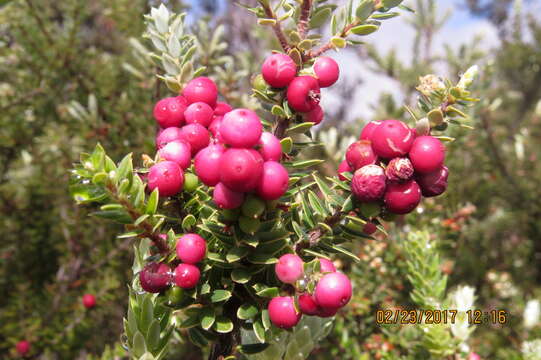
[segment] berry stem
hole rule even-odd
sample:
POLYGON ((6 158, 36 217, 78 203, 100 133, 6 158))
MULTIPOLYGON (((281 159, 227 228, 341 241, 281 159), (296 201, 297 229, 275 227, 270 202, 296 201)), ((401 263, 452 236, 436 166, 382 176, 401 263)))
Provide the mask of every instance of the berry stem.
POLYGON ((303 0, 301 7, 301 12, 298 24, 298 32, 300 36, 301 39, 305 39, 307 35, 308 29, 308 20, 310 16, 311 7, 312 5, 312 1, 310 0, 303 0))
POLYGON ((276 22, 272 27, 275 34, 279 41, 281 46, 286 53, 291 49, 291 47, 286 38, 284 33, 283 32, 280 21, 278 20, 276 15, 273 11, 270 6, 266 5, 262 5, 266 15, 269 19, 274 19, 276 22))

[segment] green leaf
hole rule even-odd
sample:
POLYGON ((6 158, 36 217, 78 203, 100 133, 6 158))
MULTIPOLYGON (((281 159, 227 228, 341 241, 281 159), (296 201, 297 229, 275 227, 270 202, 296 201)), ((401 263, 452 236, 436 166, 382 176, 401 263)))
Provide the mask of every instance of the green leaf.
POLYGON ((284 138, 280 141, 282 149, 282 152, 289 154, 291 151, 293 147, 293 142, 291 137, 288 137, 284 138))
POLYGON ((93 185, 79 184, 74 184, 69 187, 70 194, 78 204, 84 204, 103 201, 107 198, 107 194, 102 187, 97 186, 93 185))
POLYGON ((376 14, 372 15, 371 18, 371 19, 378 20, 383 20, 390 19, 396 17, 400 15, 400 13, 396 12, 388 12, 390 13, 376 14))
POLYGON ((208 343, 207 339, 205 337, 202 333, 202 331, 195 327, 193 327, 188 330, 188 335, 192 343, 199 347, 205 347, 208 343))
POLYGON ((360 25, 353 28, 349 31, 357 35, 367 35, 372 33, 378 30, 379 26, 372 24, 363 24, 365 25, 360 25))
POLYGON ((216 303, 216 302, 220 302, 228 300, 232 295, 230 291, 218 289, 219 290, 214 290, 211 296, 211 302, 216 303))
POLYGON ((238 283, 243 284, 247 283, 251 278, 250 274, 247 270, 243 269, 234 269, 231 274, 231 278, 234 282, 238 283))
POLYGON ((288 164, 289 167, 296 169, 301 169, 310 167, 318 165, 324 162, 326 160, 317 159, 313 159, 311 160, 303 160, 288 164))
POLYGON ((268 288, 264 288, 259 291, 256 292, 257 295, 261 297, 269 298, 273 298, 274 297, 279 296, 279 289, 276 287, 266 287, 268 288))
POLYGON ((216 320, 214 325, 214 329, 219 333, 228 333, 232 331, 234 327, 233 322, 228 318, 224 316, 221 315, 216 317, 216 320))
POLYGON ((99 211, 91 213, 91 215, 109 220, 115 221, 122 224, 129 224, 133 221, 131 217, 123 210, 108 210, 106 211, 99 211))
POLYGON ((134 223, 135 226, 137 226, 146 220, 150 215, 146 214, 143 215, 142 214, 139 218, 138 217, 134 223))
POLYGON ((284 110, 281 106, 277 105, 273 105, 272 110, 271 108, 271 113, 276 116, 283 117, 287 116, 284 110))
POLYGON ((246 320, 251 319, 256 316, 259 312, 259 311, 258 307, 252 304, 247 303, 240 306, 237 311, 237 317, 242 320, 246 320))
POLYGON ((150 351, 156 350, 160 342, 160 334, 161 330, 159 321, 155 320, 153 320, 148 330, 146 338, 147 342, 147 346, 150 351))
POLYGON ((264 325, 265 330, 269 330, 271 327, 271 323, 268 310, 267 309, 263 309, 261 313, 261 320, 263 327, 264 325))
POLYGON ((257 338, 262 344, 265 343, 265 330, 260 320, 256 320, 253 324, 253 330, 257 338))
POLYGON ((156 212, 159 200, 159 192, 158 188, 155 188, 152 192, 148 200, 146 208, 145 213, 150 215, 154 215, 156 212))
POLYGON ((309 28, 312 29, 320 27, 325 24, 331 15, 332 13, 332 9, 330 8, 321 8, 317 10, 316 10, 312 16, 311 17, 309 23, 309 28))
POLYGON ((267 343, 264 344, 256 343, 254 344, 246 344, 238 346, 239 351, 243 353, 243 354, 250 355, 259 353, 263 351, 268 348, 271 345, 267 343))
POLYGON ((248 248, 244 247, 234 247, 228 252, 226 256, 226 260, 230 263, 238 261, 243 258, 248 254, 249 250, 248 248))
POLYGON ((314 122, 305 122, 298 124, 288 128, 286 131, 287 136, 288 135, 299 134, 303 134, 310 130, 315 124, 314 122))
POLYGON ((189 214, 185 216, 182 222, 182 227, 185 231, 189 231, 196 223, 197 221, 194 215, 190 214, 189 214))
POLYGON ((147 332, 153 320, 154 316, 154 310, 153 312, 154 306, 152 300, 152 296, 150 295, 146 295, 143 300, 141 308, 142 308, 142 311, 140 317, 140 330, 144 332, 147 332))
POLYGON ((210 307, 206 307, 201 313, 201 318, 200 316, 201 322, 201 327, 206 330, 209 330, 213 325, 216 319, 216 315, 214 309, 210 307))
POLYGON ((277 260, 273 255, 274 254, 258 253, 252 253, 254 254, 250 254, 247 258, 248 261, 254 264, 262 264, 269 265, 278 262, 278 258, 277 260))
POLYGON ((146 345, 145 340, 141 332, 137 331, 134 336, 133 341, 132 351, 135 356, 139 357, 143 355, 146 351, 146 345))
POLYGON ((346 40, 343 38, 339 36, 335 36, 331 38, 331 42, 334 47, 337 48, 345 48, 347 44, 346 40))
POLYGON ((122 160, 119 164, 116 173, 115 180, 118 184, 122 179, 127 178, 131 183, 133 175, 132 153, 128 153, 122 160))
POLYGON ((356 10, 356 15, 357 19, 361 22, 365 21, 372 13, 374 9, 374 0, 363 0, 359 5, 356 10))
POLYGON ((322 216, 326 216, 329 214, 324 207, 325 206, 321 203, 319 198, 310 190, 308 190, 308 199, 311 206, 318 213, 322 216))
POLYGON ((395 7, 399 5, 404 1, 402 0, 382 0, 382 3, 385 8, 391 8, 395 7))
MULTIPOLYGON (((198 310, 188 315, 188 317, 178 326, 181 328, 192 328, 199 325, 200 323, 199 317, 199 313, 198 309, 194 309, 194 310, 198 310)), ((188 310, 193 309, 192 307, 188 310)))

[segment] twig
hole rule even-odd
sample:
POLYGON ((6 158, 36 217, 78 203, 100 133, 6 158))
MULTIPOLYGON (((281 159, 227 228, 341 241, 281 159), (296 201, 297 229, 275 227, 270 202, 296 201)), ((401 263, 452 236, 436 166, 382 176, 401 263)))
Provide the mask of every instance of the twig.
MULTIPOLYGON (((307 60, 321 55, 327 51, 333 48, 334 46, 330 40, 329 42, 315 50, 310 51, 307 55, 307 60)), ((354 27, 360 24, 359 20, 345 26, 339 36, 339 37, 344 38, 346 38, 348 34, 347 33, 354 27)))
POLYGON ((307 34, 308 28, 308 20, 309 20, 312 3, 312 1, 310 0, 303 0, 301 7, 301 12, 298 24, 298 32, 300 36, 301 39, 305 39, 307 34))
POLYGON ((276 22, 272 27, 275 34, 279 41, 281 46, 285 52, 288 52, 291 48, 282 29, 280 22, 277 18, 276 15, 270 7, 270 6, 263 5, 263 8, 267 17, 271 19, 274 19, 276 22))

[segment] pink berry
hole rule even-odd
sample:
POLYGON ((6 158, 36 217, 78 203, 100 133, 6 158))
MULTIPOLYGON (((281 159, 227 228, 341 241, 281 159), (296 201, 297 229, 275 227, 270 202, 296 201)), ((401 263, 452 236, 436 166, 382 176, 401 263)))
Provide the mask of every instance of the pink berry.
POLYGON ((419 136, 414 140, 409 153, 409 157, 416 172, 421 173, 430 173, 441 168, 444 162, 445 156, 445 148, 440 140, 432 136, 419 136))
POLYGON ((194 265, 190 264, 185 264, 183 263, 178 265, 175 269, 174 274, 174 280, 175 284, 181 288, 186 289, 190 289, 195 287, 199 281, 200 277, 200 272, 199 268, 194 265))
POLYGON ((384 199, 386 208, 392 213, 397 214, 407 214, 415 209, 421 200, 421 190, 417 183, 413 180, 410 180, 404 183, 390 183, 387 188, 384 199))
POLYGON ((317 316, 323 318, 327 318, 335 316, 339 309, 340 308, 331 308, 319 307, 319 312, 318 310, 317 316))
POLYGON ((324 113, 322 108, 318 103, 313 109, 306 114, 305 122, 314 122, 316 125, 322 122, 324 118, 324 113))
POLYGON ((213 193, 213 200, 217 205, 220 209, 234 209, 239 207, 243 204, 244 200, 244 193, 232 191, 223 184, 219 182, 215 187, 213 193))
POLYGON ((243 149, 229 148, 222 156, 220 167, 220 181, 231 190, 239 192, 248 192, 255 189, 263 173, 263 160, 260 154, 256 151, 252 149, 243 149))
POLYGON ((285 283, 294 284, 298 280, 303 277, 303 262, 301 258, 297 255, 293 254, 285 254, 280 257, 278 261, 275 265, 275 273, 279 280, 285 283))
POLYGON ((323 273, 327 273, 336 272, 336 269, 334 265, 330 260, 323 258, 319 258, 320 266, 320 271, 323 273))
POLYGON ((368 235, 371 235, 377 231, 377 227, 374 223, 370 222, 367 222, 363 227, 363 232, 368 235))
POLYGON ((245 109, 236 109, 225 114, 220 127, 220 133, 225 143, 226 144, 236 148, 252 148, 257 144, 261 136, 263 127, 259 118, 256 113, 251 110, 245 109))
POLYGON ((287 88, 287 100, 289 105, 293 110, 306 113, 312 110, 319 104, 320 98, 320 88, 316 79, 311 76, 299 76, 294 78, 287 88))
POLYGON ((202 102, 206 103, 212 107, 216 105, 218 94, 218 90, 216 84, 210 79, 206 77, 197 77, 199 78, 192 79, 186 86, 183 91, 184 96, 190 105, 191 104, 197 102, 202 102))
POLYGON ((197 153, 194 160, 194 164, 195 172, 201 181, 208 186, 215 186, 220 180, 220 165, 222 156, 226 149, 221 144, 211 144, 197 153))
POLYGON ((334 84, 338 80, 339 76, 339 67, 337 63, 334 59, 325 56, 321 56, 315 60, 313 67, 314 72, 318 79, 319 86, 323 88, 328 87, 334 84))
POLYGON ((156 188, 158 188, 160 197, 172 196, 175 195, 181 191, 184 181, 184 175, 182 170, 177 163, 170 161, 163 161, 157 163, 150 168, 148 176, 148 187, 151 192, 156 188))
POLYGON ((217 102, 217 103, 214 109, 214 115, 217 116, 222 116, 229 112, 233 110, 233 108, 228 104, 224 102, 217 102))
POLYGON ((172 279, 171 274, 171 270, 169 266, 165 264, 161 263, 152 262, 147 264, 139 274, 139 278, 141 286, 144 291, 151 293, 158 293, 165 289, 171 282, 172 279))
POLYGON ((277 53, 278 54, 273 54, 267 57, 262 66, 262 75, 265 81, 272 87, 281 88, 287 86, 294 78, 297 72, 297 67, 295 63, 288 55, 277 53))
POLYGON ((386 183, 386 177, 383 168, 377 165, 367 165, 355 171, 351 183, 351 188, 354 195, 360 202, 369 202, 381 199, 385 193, 386 183))
POLYGON ((289 182, 289 174, 283 165, 274 161, 268 161, 263 164, 263 170, 256 189, 258 196, 265 200, 275 200, 284 195, 287 190, 289 182))
POLYGON ((90 294, 84 294, 82 298, 82 302, 84 307, 88 309, 90 309, 96 306, 96 299, 94 295, 90 294))
POLYGON ((155 118, 157 122, 161 128, 180 127, 184 122, 184 112, 186 109, 186 105, 182 98, 176 97, 167 97, 157 102, 154 108, 153 113, 155 118))
POLYGON ((338 170, 338 175, 339 179, 343 181, 347 181, 347 178, 342 175, 341 174, 345 172, 352 172, 352 170, 349 165, 348 166, 347 160, 343 160, 339 165, 338 170))
POLYGON ((442 166, 441 168, 433 172, 426 174, 420 174, 416 177, 416 181, 420 187, 423 196, 428 197, 432 197, 440 195, 446 191, 448 185, 447 181, 449 173, 447 166, 442 166))
POLYGON ((408 158, 402 157, 404 158, 393 158, 388 164, 385 170, 385 173, 388 179, 388 180, 398 182, 409 180, 413 175, 414 171, 413 166, 408 158))
POLYGON ((295 326, 299 321, 301 317, 301 313, 297 311, 295 306, 293 297, 287 296, 289 297, 276 297, 272 299, 269 303, 268 308, 269 316, 271 321, 276 327, 284 329, 289 329, 295 326))
POLYGON ((189 105, 186 110, 184 114, 186 123, 190 124, 197 123, 207 128, 211 123, 214 115, 214 110, 207 104, 203 102, 196 102, 189 105))
POLYGON ((376 155, 386 159, 390 159, 396 157, 400 157, 405 155, 410 151, 414 138, 410 128, 403 122, 396 120, 385 120, 378 126, 374 130, 372 134, 372 146, 376 155))
POLYGON ((29 342, 25 340, 21 340, 23 341, 19 341, 16 345, 16 349, 19 354, 23 356, 25 356, 30 350, 30 342, 29 342))
POLYGON ((319 310, 318 306, 313 297, 313 296, 307 293, 302 293, 298 298, 298 302, 300 310, 303 314, 310 315, 316 315, 319 311, 319 310))
POLYGON ((477 353, 473 352, 472 352, 468 355, 468 359, 466 360, 481 360, 481 358, 477 353))
POLYGON ((372 141, 372 136, 375 129, 376 128, 383 122, 380 121, 372 121, 368 123, 367 123, 362 130, 360 136, 360 140, 368 140, 372 141))
POLYGON ((190 166, 191 160, 191 149, 190 145, 186 142, 182 141, 174 141, 168 143, 158 151, 158 153, 161 159, 175 162, 184 170, 190 166))
POLYGON ((176 253, 178 258, 184 263, 191 264, 195 264, 199 262, 204 259, 206 252, 206 241, 202 237, 197 234, 191 233, 184 235, 178 239, 176 246, 176 253))
POLYGON ((379 160, 372 149, 371 142, 366 140, 359 140, 359 141, 352 143, 348 148, 346 152, 346 160, 350 168, 354 171, 366 165, 375 164, 379 160))
POLYGON ((280 161, 282 154, 282 150, 280 140, 270 132, 263 132, 260 138, 258 143, 259 147, 259 151, 265 161, 280 161))
POLYGON ((156 138, 156 145, 157 149, 161 149, 162 148, 169 143, 175 141, 184 141, 184 136, 181 129, 176 127, 171 127, 164 129, 159 132, 156 138))
POLYGON ((196 124, 188 124, 181 128, 184 140, 190 144, 193 156, 196 154, 202 149, 209 145, 210 140, 210 136, 208 130, 200 124, 194 123, 196 124))
POLYGON ((212 121, 208 128, 208 129, 215 139, 219 142, 223 143, 223 138, 221 137, 220 130, 221 124, 223 120, 223 116, 214 116, 212 121))
POLYGON ((324 308, 340 308, 347 304, 351 298, 352 294, 352 286, 350 281, 347 276, 339 272, 332 272, 334 273, 329 273, 323 276, 318 282, 315 289, 314 294, 315 299, 318 305, 324 308))

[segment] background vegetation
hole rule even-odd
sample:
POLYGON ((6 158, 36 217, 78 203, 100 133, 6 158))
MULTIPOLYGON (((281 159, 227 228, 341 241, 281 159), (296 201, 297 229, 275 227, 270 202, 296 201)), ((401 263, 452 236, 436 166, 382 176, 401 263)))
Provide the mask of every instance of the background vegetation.
MULTIPOLYGON (((0 358, 15 358, 14 344, 24 338, 32 343, 32 357, 44 359, 112 358, 123 354, 119 345, 133 255, 130 240, 116 239, 120 227, 88 217, 86 209, 76 206, 68 193, 69 170, 81 151, 88 151, 99 141, 114 159, 131 150, 138 157, 153 150, 155 124, 151 115, 153 103, 168 91, 153 77, 154 65, 145 55, 143 16, 155 2, 143 0, 0 1, 0 276, 0 358), (82 307, 81 296, 85 293, 96 294, 99 306, 89 312, 82 307)), ((521 1, 465 1, 463 7, 499 26, 499 43, 489 51, 480 50, 480 38, 449 39, 454 45, 444 55, 432 53, 433 39, 446 19, 434 0, 411 0, 406 3, 418 12, 408 16, 416 36, 411 61, 403 64, 395 52, 381 53, 370 43, 357 52, 347 52, 348 64, 374 70, 380 77, 396 80, 405 101, 414 104, 419 76, 436 72, 456 81, 463 70, 476 63, 482 69, 473 91, 484 99, 470 111, 472 131, 455 129, 458 140, 449 146, 448 165, 452 172, 447 195, 424 203, 421 211, 390 224, 388 240, 360 242, 354 248, 362 260, 360 264, 341 263, 355 277, 356 291, 352 304, 338 316, 333 330, 311 355, 315 359, 405 359, 438 358, 433 340, 420 338, 412 326, 381 327, 374 322, 377 308, 412 307, 408 250, 401 245, 410 229, 426 227, 438 242, 440 260, 434 271, 448 278, 449 289, 468 284, 476 289, 475 309, 505 309, 510 316, 507 325, 482 324, 468 337, 467 346, 486 359, 541 359, 541 345, 535 350, 535 339, 541 338, 541 328, 533 299, 541 299, 541 191, 539 187, 541 141, 541 24, 538 15, 521 11, 521 1)), ((233 105, 249 104, 250 75, 254 73, 274 40, 265 27, 257 27, 250 13, 228 1, 201 1, 196 9, 189 9, 189 19, 211 66, 225 67, 219 89, 233 105), (218 24, 226 35, 223 49, 208 48, 218 24)), ((410 120, 399 99, 382 92, 373 116, 345 122, 353 90, 358 84, 344 81, 336 90, 339 100, 316 135, 330 145, 320 151, 329 159, 319 170, 332 175, 349 140, 357 136, 364 121, 392 117, 410 120)), ((203 355, 178 332, 170 359, 200 359, 203 355)), ((171 1, 169 6, 178 11, 189 5, 171 1)))

